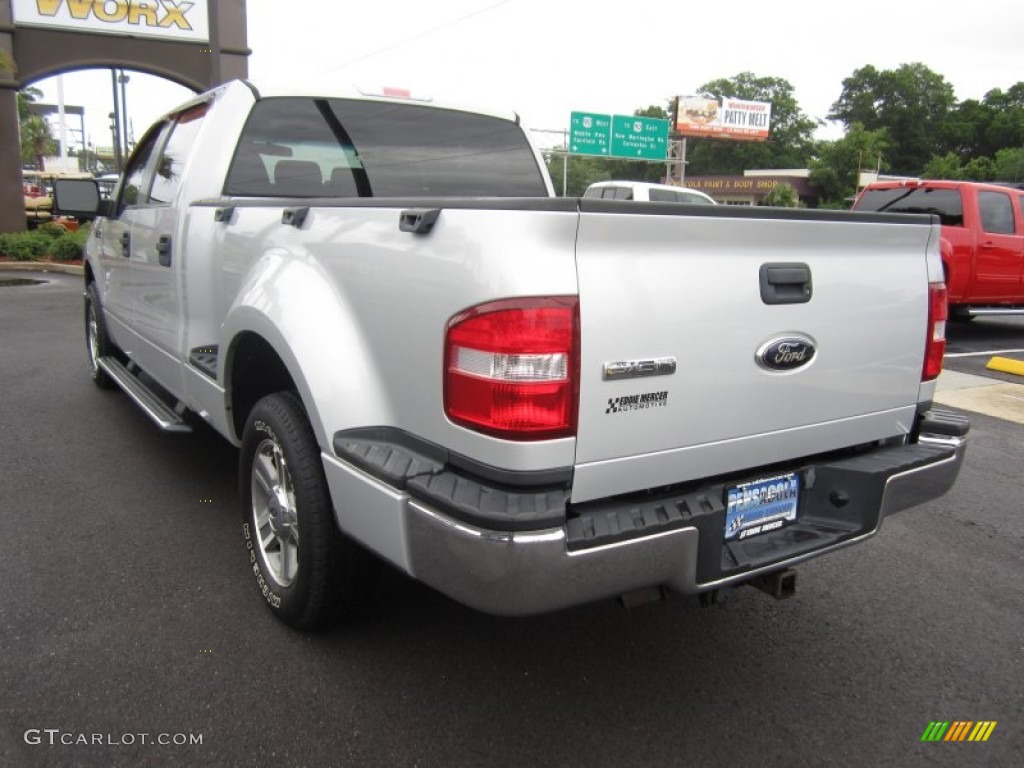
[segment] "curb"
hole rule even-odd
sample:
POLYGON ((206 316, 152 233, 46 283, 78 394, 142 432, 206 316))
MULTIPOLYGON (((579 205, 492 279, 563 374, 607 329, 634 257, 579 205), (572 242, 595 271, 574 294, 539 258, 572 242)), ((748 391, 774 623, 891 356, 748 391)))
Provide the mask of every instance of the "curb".
POLYGON ((55 272, 80 276, 84 274, 84 266, 63 264, 52 262, 28 262, 0 262, 0 271, 15 271, 20 270, 38 272, 55 272))

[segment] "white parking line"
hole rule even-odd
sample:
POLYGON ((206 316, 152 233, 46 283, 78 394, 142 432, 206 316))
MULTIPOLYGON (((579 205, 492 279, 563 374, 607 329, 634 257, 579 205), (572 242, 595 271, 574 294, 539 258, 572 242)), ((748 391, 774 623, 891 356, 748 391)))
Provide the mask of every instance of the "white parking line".
POLYGON ((1007 349, 987 351, 977 352, 953 353, 948 353, 943 357, 948 358, 960 358, 980 356, 996 356, 1011 353, 1024 353, 1024 348, 1019 348, 1015 349, 1007 349))

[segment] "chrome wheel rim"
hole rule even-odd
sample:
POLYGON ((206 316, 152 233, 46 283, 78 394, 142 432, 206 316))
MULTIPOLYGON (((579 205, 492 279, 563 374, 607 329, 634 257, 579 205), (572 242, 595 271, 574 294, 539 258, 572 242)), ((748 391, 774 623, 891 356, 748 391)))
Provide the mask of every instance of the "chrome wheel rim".
POLYGON ((87 344, 90 366, 93 371, 97 371, 98 363, 99 350, 98 339, 98 325, 94 308, 90 301, 88 312, 87 327, 87 344))
POLYGON ((257 447, 253 458, 251 477, 252 515, 258 544, 269 575, 279 586, 286 587, 294 582, 298 568, 298 558, 299 532, 294 489, 286 461, 280 447, 274 440, 268 438, 262 440, 257 447))

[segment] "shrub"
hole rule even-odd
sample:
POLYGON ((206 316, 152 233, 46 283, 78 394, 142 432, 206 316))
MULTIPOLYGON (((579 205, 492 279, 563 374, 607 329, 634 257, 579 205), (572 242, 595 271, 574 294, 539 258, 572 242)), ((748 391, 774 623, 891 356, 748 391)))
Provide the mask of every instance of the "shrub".
POLYGON ((66 234, 66 230, 59 224, 52 222, 46 222, 38 226, 35 231, 54 239, 58 238, 66 234))
POLYGON ((53 240, 50 246, 49 251, 52 257, 56 261, 68 261, 82 258, 82 246, 72 234, 68 233, 53 240))
POLYGON ((11 233, 0 235, 0 254, 9 256, 13 259, 23 261, 36 260, 49 252, 53 240, 48 236, 34 231, 22 233, 11 233))

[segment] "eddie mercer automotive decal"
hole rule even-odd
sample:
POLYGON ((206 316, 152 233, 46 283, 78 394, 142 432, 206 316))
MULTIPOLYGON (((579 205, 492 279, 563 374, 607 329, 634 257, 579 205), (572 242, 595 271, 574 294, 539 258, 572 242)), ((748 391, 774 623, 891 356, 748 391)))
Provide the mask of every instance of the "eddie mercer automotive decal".
POLYGON ((666 407, 668 400, 668 391, 656 392, 609 398, 605 415, 629 411, 644 410, 654 408, 666 407))

